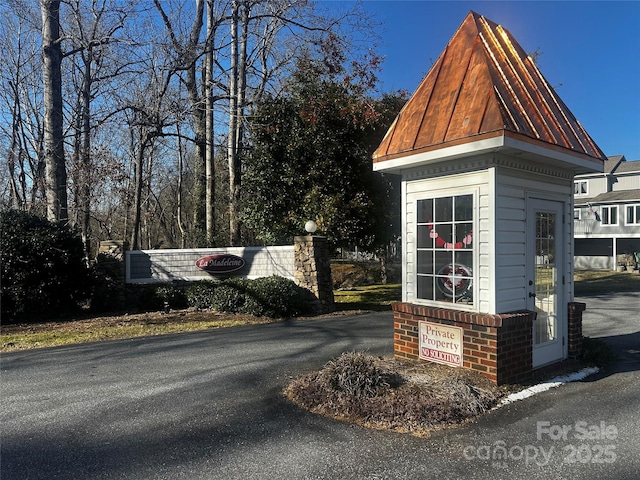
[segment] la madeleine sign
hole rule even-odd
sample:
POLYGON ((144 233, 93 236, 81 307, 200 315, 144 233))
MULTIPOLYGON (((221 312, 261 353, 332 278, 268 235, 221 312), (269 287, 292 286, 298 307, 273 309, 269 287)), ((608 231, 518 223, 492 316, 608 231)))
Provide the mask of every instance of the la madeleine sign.
POLYGON ((205 256, 198 259, 195 264, 198 269, 215 274, 220 274, 233 272, 239 270, 245 266, 245 262, 243 258, 235 255, 224 253, 226 254, 217 254, 205 256))

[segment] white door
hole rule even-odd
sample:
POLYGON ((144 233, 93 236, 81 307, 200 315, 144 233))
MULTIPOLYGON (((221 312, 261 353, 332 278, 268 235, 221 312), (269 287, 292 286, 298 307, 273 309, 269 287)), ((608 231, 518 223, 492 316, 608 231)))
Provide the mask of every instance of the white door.
POLYGON ((527 227, 528 269, 528 309, 536 311, 537 315, 533 327, 533 368, 560 360, 564 357, 564 340, 566 328, 566 310, 563 295, 564 269, 565 265, 563 247, 564 230, 563 219, 563 203, 554 201, 530 198, 528 204, 527 227))

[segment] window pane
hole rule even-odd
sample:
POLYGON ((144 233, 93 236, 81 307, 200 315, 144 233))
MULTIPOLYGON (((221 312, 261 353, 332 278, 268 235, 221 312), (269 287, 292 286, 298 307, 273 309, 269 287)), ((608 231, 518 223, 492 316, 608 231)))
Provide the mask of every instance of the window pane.
POLYGON ((419 250, 417 253, 417 259, 418 263, 417 268, 417 272, 420 274, 424 274, 433 275, 434 273, 433 256, 434 252, 430 250, 419 250))
POLYGON ((429 223, 433 221, 433 199, 427 199, 425 200, 419 200, 417 203, 418 216, 417 219, 418 223, 429 223))
POLYGON ((434 280, 432 276, 423 276, 419 275, 417 279, 417 298, 421 299, 430 300, 434 300, 433 285, 433 280, 434 280))
POLYGON ((437 248, 451 249, 453 244, 453 228, 452 224, 441 224, 439 225, 435 225, 433 230, 430 235, 434 236, 435 246, 437 248))
POLYGON ((459 223, 455 225, 455 248, 460 249, 468 248, 472 248, 473 237, 472 230, 472 223, 459 223))
POLYGON ((441 251, 435 250, 435 267, 437 271, 452 263, 453 259, 452 253, 449 251, 441 251))
POLYGON ((427 225, 417 225, 417 248, 434 248, 434 240, 431 236, 431 228, 427 225))
POLYGON ((453 197, 445 197, 443 198, 437 198, 435 201, 435 222, 451 222, 453 219, 453 197))
POLYGON ((454 264, 456 269, 460 270, 458 273, 463 276, 472 276, 473 258, 473 253, 470 251, 464 251, 460 252, 456 252, 454 255, 454 264))
POLYGON ((471 221, 473 217, 473 195, 465 195, 461 196, 455 197, 455 221, 471 221))
POLYGON ((626 223, 630 224, 635 223, 635 214, 634 216, 635 211, 635 207, 633 206, 627 206, 627 210, 626 223))
POLYGON ((603 207, 601 211, 602 215, 601 216, 601 223, 604 224, 609 224, 609 210, 607 207, 603 207))

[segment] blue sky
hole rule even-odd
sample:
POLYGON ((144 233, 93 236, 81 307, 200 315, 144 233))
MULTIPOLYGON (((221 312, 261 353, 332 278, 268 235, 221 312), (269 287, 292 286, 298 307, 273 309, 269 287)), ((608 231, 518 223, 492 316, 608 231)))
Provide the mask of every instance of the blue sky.
POLYGON ((640 160, 640 1, 468 1, 422 1, 366 0, 364 4, 365 9, 375 15, 381 29, 382 45, 375 50, 385 57, 381 77, 383 91, 405 89, 412 93, 469 12, 473 10, 509 30, 526 52, 531 52, 537 49, 543 52, 537 63, 542 73, 606 155, 624 154, 628 160, 640 160))

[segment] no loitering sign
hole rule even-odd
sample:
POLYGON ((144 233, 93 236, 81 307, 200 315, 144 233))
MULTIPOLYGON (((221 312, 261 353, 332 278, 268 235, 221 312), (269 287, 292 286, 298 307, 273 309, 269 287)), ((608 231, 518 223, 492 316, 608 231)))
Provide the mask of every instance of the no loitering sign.
POLYGON ((456 367, 461 367, 463 355, 462 350, 462 339, 463 335, 462 328, 443 325, 424 321, 419 321, 419 358, 456 367))

